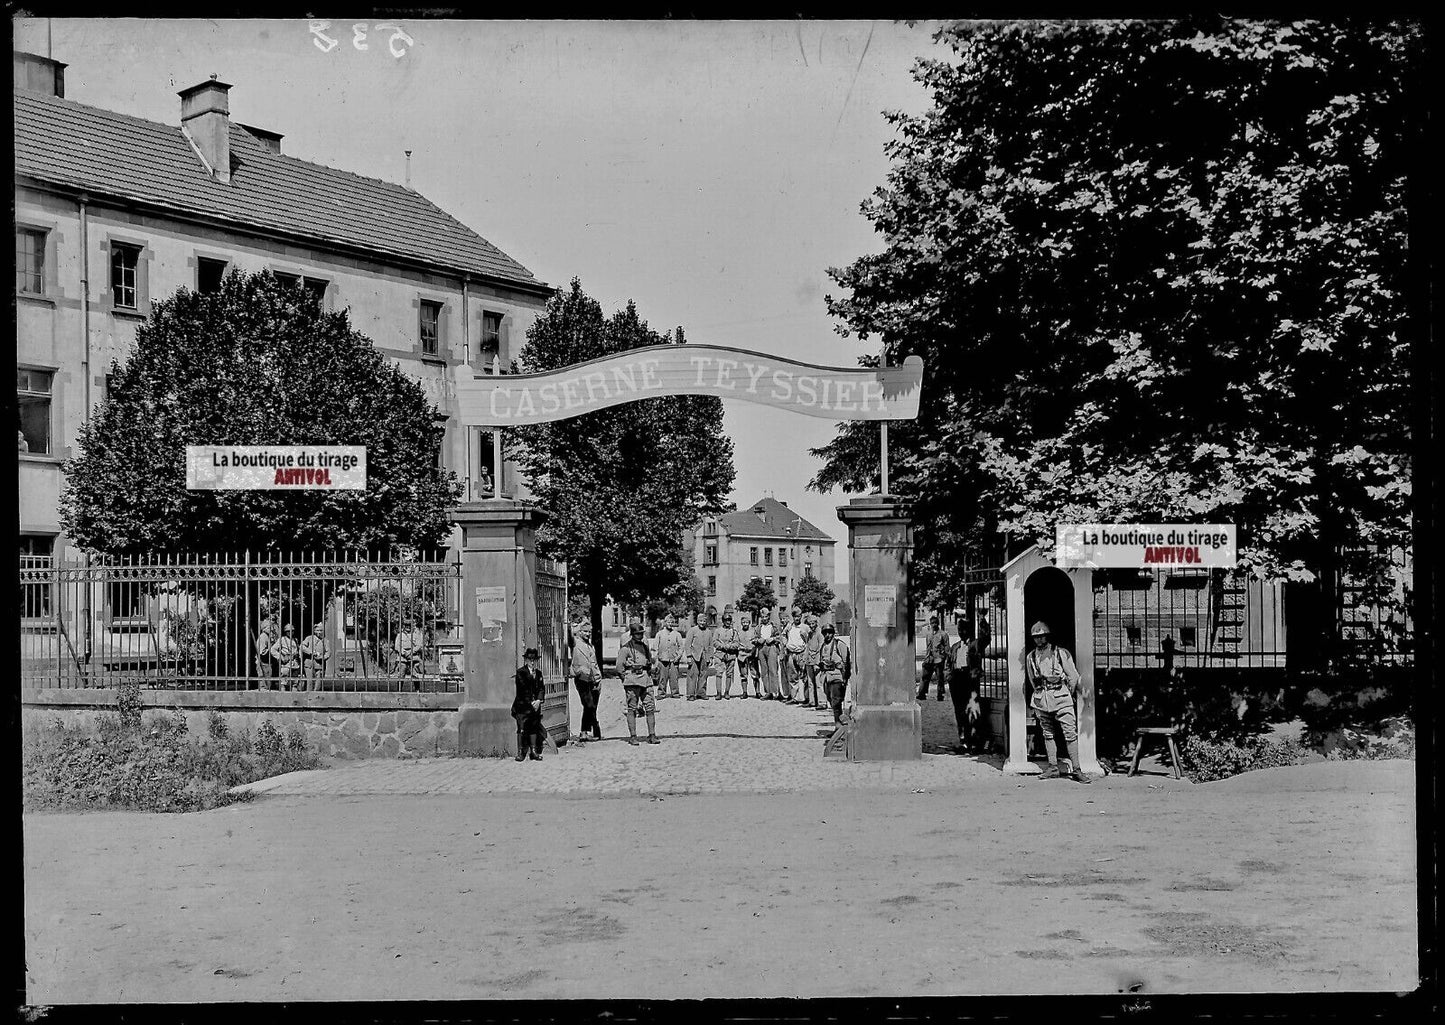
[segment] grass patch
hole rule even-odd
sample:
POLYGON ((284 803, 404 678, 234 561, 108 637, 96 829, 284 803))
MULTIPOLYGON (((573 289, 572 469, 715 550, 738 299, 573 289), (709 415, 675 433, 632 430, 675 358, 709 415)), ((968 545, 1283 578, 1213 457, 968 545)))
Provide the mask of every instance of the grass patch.
POLYGON ((261 721, 255 737, 232 735, 220 714, 212 713, 206 738, 191 737, 185 716, 178 711, 143 713, 135 696, 123 689, 114 712, 101 716, 94 731, 68 725, 59 718, 26 736, 23 745, 23 791, 26 810, 74 810, 125 809, 155 812, 181 812, 205 810, 253 800, 252 792, 229 793, 230 788, 291 771, 319 767, 317 754, 307 748, 300 726, 282 734, 269 719, 261 721))

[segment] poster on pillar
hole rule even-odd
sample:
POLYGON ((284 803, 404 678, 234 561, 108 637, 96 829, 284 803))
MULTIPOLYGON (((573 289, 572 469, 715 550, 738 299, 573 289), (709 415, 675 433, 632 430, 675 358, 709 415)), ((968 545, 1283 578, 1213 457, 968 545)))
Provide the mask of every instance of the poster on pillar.
POLYGON ((893 585, 878 585, 871 584, 865 585, 864 604, 864 620, 870 627, 881 628, 892 628, 896 623, 897 587, 893 585))
POLYGON ((502 632, 508 620, 507 599, 507 589, 503 586, 480 586, 475 589, 475 600, 477 616, 481 629, 481 638, 484 643, 501 641, 502 632))

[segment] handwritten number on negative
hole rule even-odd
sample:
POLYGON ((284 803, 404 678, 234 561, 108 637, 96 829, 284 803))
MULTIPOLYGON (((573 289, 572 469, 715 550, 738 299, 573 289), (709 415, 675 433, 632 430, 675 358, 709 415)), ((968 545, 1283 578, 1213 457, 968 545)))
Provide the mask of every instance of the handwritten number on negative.
MULTIPOLYGON (((399 59, 409 53, 409 48, 415 45, 415 41, 400 25, 392 23, 378 23, 373 27, 373 31, 380 33, 389 31, 388 50, 394 59, 399 59)), ((339 46, 340 40, 326 34, 332 23, 325 20, 311 20, 308 25, 313 44, 324 53, 330 53, 339 46)), ((352 31, 352 46, 359 51, 369 50, 367 23, 355 23, 351 25, 352 31)))

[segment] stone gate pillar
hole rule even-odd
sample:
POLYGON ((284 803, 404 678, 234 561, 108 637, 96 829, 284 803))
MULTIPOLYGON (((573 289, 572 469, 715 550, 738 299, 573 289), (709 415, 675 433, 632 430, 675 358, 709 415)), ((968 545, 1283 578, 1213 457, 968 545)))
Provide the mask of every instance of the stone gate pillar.
POLYGON ((867 761, 922 759, 921 710, 916 699, 915 654, 909 630, 912 613, 908 592, 912 539, 908 506, 889 496, 874 495, 856 499, 838 509, 838 516, 849 528, 850 600, 853 611, 851 646, 854 664, 853 687, 856 709, 849 750, 850 760, 867 761))
POLYGON ((537 644, 535 529, 547 515, 533 503, 502 499, 463 503, 450 512, 462 531, 462 589, 460 613, 465 643, 465 698, 459 714, 458 749, 460 754, 498 756, 516 755, 516 728, 509 709, 515 696, 514 676, 526 647, 537 644))

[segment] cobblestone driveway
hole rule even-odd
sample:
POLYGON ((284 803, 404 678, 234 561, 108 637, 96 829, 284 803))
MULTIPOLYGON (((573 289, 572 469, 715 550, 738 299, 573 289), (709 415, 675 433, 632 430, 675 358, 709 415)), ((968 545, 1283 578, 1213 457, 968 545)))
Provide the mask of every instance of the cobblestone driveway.
MULTIPOLYGON (((659 745, 628 746, 621 683, 609 678, 605 683, 598 714, 605 740, 581 745, 574 740, 539 763, 497 759, 451 758, 341 762, 326 770, 289 774, 251 785, 255 792, 293 796, 391 794, 567 793, 581 795, 630 794, 771 793, 864 788, 935 790, 967 784, 1015 785, 1016 781, 1000 772, 1001 758, 928 753, 919 762, 859 764, 822 756, 824 738, 818 734, 831 728, 831 712, 755 699, 703 700, 668 699, 658 702, 659 745)), ((945 751, 955 732, 951 703, 930 700, 924 705, 925 751, 945 751)), ((581 721, 573 694, 572 728, 581 721)), ((639 734, 645 738, 645 725, 639 721, 639 734)))

